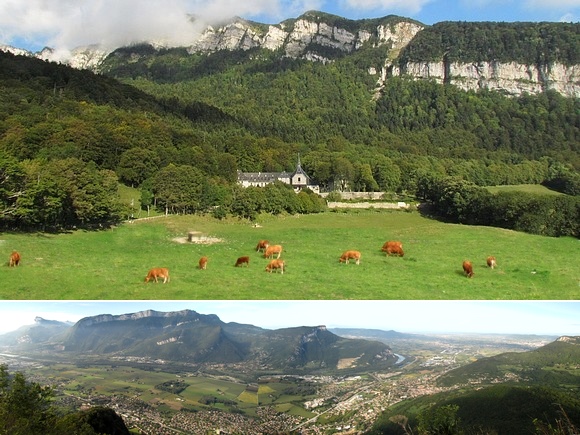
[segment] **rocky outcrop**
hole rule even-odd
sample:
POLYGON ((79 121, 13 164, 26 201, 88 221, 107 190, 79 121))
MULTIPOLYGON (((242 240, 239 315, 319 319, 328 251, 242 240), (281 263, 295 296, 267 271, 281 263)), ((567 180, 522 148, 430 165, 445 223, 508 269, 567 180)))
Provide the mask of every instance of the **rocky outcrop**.
POLYGON ((277 25, 269 25, 265 31, 263 25, 256 25, 241 19, 237 19, 231 23, 219 28, 208 27, 196 43, 189 48, 189 53, 211 53, 221 50, 244 50, 259 47, 270 50, 282 50, 286 56, 293 58, 302 58, 326 62, 330 59, 309 49, 313 44, 345 53, 353 52, 372 39, 374 45, 382 45, 389 44, 394 49, 399 49, 406 45, 423 26, 410 21, 402 21, 385 24, 379 24, 373 29, 361 29, 352 31, 333 25, 327 24, 311 13, 304 17, 292 22, 283 22, 277 25))
POLYGON ((476 90, 485 89, 503 92, 507 94, 516 96, 524 93, 535 94, 549 90, 553 90, 567 97, 580 97, 580 65, 567 66, 562 64, 536 65, 526 65, 514 62, 503 63, 497 62, 464 63, 439 61, 441 62, 409 63, 400 67, 387 64, 380 79, 382 82, 390 76, 405 76, 417 79, 429 79, 441 83, 451 84, 465 90, 476 90))

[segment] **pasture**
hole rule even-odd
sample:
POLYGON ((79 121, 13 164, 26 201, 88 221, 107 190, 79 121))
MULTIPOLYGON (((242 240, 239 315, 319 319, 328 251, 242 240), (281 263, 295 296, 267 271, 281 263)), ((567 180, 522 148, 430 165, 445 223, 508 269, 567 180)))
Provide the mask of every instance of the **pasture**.
POLYGON ((24 300, 178 300, 260 299, 264 300, 317 299, 518 299, 565 300, 578 299, 580 292, 580 241, 572 238, 550 238, 495 228, 449 224, 428 219, 415 212, 374 210, 353 210, 310 215, 282 216, 261 216, 256 223, 235 219, 220 221, 202 216, 173 216, 139 220, 111 229, 94 232, 78 231, 65 234, 0 234, 0 298, 24 300), (255 248, 260 238, 284 246, 281 257, 286 263, 284 274, 264 272, 267 261, 255 248), (154 267, 169 267, 171 281, 165 284, 143 282, 148 270, 154 267), (401 240, 405 253, 404 257, 388 257, 380 250, 386 240, 401 240), (220 241, 207 244, 185 242, 188 231, 195 231, 220 241), (360 265, 339 263, 339 258, 345 250, 361 251, 360 265), (22 255, 21 266, 8 268, 8 259, 13 249, 22 255), (463 273, 462 262, 467 259, 473 263, 474 277, 468 280, 463 273), (249 267, 233 267, 239 256, 250 256, 249 267), (488 255, 496 256, 498 266, 493 271, 485 265, 488 255), (207 270, 200 270, 197 263, 202 256, 208 256, 207 270))

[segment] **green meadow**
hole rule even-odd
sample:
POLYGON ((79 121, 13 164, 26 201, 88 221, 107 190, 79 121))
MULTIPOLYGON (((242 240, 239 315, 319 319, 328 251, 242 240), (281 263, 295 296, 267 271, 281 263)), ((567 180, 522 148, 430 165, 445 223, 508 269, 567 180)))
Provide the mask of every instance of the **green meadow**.
POLYGON ((265 300, 314 299, 529 299, 564 300, 578 299, 580 292, 580 241, 572 238, 550 238, 495 228, 448 224, 426 218, 415 212, 371 210, 332 211, 316 215, 262 216, 256 222, 234 219, 219 220, 200 216, 172 216, 138 220, 110 229, 95 232, 79 231, 64 234, 0 234, 0 298, 24 300, 178 300, 261 299, 265 300), (284 246, 282 257, 288 265, 284 274, 264 272, 267 260, 254 249, 260 238, 284 246), (153 267, 169 267, 171 280, 168 284, 143 282, 147 271, 153 267), (405 257, 386 257, 381 248, 386 240, 401 240, 405 251, 405 257), (338 258, 344 250, 354 250, 362 252, 361 265, 339 263, 338 258), (203 237, 220 239, 213 243, 202 244, 186 242, 189 231, 199 231, 203 237), (22 264, 14 269, 7 266, 8 258, 13 248, 22 254, 22 264), (471 280, 463 274, 462 263, 466 258, 473 262, 475 275, 471 280), (250 256, 250 267, 233 267, 238 256, 250 256), (491 271, 485 264, 487 255, 495 255, 499 267, 491 271), (199 270, 197 264, 201 255, 209 258, 207 270, 199 270))

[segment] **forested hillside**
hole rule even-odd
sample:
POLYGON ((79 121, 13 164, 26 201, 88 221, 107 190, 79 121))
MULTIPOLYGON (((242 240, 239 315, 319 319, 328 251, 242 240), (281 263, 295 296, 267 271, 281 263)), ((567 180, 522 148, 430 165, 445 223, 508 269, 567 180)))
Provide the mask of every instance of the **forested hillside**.
MULTIPOLYGON (((384 191, 392 198, 397 194, 416 196, 432 203, 437 214, 468 223, 497 224, 507 220, 512 228, 552 235, 578 234, 577 200, 566 205, 574 221, 562 229, 545 229, 545 222, 523 225, 530 201, 526 199, 515 217, 496 217, 496 222, 480 222, 480 216, 462 216, 455 200, 447 203, 438 196, 450 182, 461 187, 542 183, 574 196, 580 191, 580 101, 549 91, 533 96, 507 97, 495 91, 467 92, 450 85, 391 77, 378 89, 375 75, 368 74, 392 54, 389 47, 370 40, 352 53, 327 53, 332 62, 312 62, 261 48, 203 54, 181 49, 157 49, 147 45, 121 48, 106 58, 100 75, 0 52, 0 174, 0 215, 2 226, 13 228, 54 228, 117 222, 132 211, 123 210, 116 199, 116 181, 142 189, 141 206, 155 206, 161 211, 191 213, 211 211, 217 218, 230 214, 251 218, 260 213, 317 212, 325 209, 322 201, 308 191, 296 196, 283 185, 244 189, 236 186, 237 171, 258 172, 293 170, 300 154, 303 168, 322 189, 331 190, 340 185, 355 191, 384 191), (77 167, 67 172, 63 167, 77 167)), ((577 26, 443 23, 419 32, 399 58, 437 53, 445 39, 461 38, 461 47, 470 47, 465 59, 492 49, 504 54, 509 41, 499 45, 499 39, 523 36, 541 52, 551 51, 550 59, 568 63, 577 62, 577 26)), ((529 52, 527 44, 516 44, 506 58, 517 59, 520 52, 529 52)), ((459 205, 471 204, 470 196, 459 205)))
POLYGON ((449 428, 453 426, 454 430, 446 433, 496 433, 500 434, 555 433, 576 433, 580 422, 580 402, 577 396, 580 380, 576 371, 579 352, 578 337, 562 337, 556 341, 535 350, 526 352, 510 352, 479 360, 443 374, 437 380, 439 385, 458 386, 455 390, 400 402, 383 413, 368 434, 402 434, 419 428, 419 433, 430 427, 449 428))
POLYGON ((475 62, 487 61, 506 62, 517 62, 523 64, 547 64, 557 62, 567 65, 578 65, 580 61, 580 27, 575 23, 558 23, 542 22, 538 23, 522 22, 511 23, 503 22, 440 22, 426 28, 416 36, 412 42, 402 51, 399 61, 402 66, 407 62, 438 60, 444 57, 450 61, 475 62))

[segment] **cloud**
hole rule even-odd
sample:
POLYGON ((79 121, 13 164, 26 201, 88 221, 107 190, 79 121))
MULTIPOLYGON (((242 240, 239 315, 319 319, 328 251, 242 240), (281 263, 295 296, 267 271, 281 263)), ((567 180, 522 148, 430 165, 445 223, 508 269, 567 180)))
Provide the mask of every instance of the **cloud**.
POLYGON ((559 21, 563 23, 569 23, 578 22, 579 20, 578 16, 571 13, 567 13, 560 17, 559 21))
POLYGON ((295 12, 304 7, 320 5, 320 1, 306 0, 290 3, 291 7, 286 7, 285 2, 278 0, 252 0, 248 1, 226 0, 203 1, 199 0, 146 0, 139 2, 131 0, 28 0, 24 2, 20 0, 1 0, 0 5, 0 41, 6 43, 17 40, 46 45, 59 50, 70 50, 76 47, 93 44, 102 44, 106 49, 143 41, 154 41, 169 45, 186 45, 194 41, 201 31, 209 24, 218 24, 235 16, 248 17, 281 18, 283 14, 288 18, 288 13, 295 12))
POLYGON ((420 12, 425 6, 433 0, 341 0, 340 3, 346 9, 350 9, 356 11, 373 11, 383 13, 393 13, 393 11, 398 11, 413 14, 420 12))

